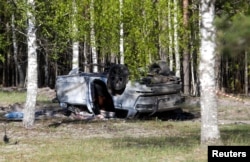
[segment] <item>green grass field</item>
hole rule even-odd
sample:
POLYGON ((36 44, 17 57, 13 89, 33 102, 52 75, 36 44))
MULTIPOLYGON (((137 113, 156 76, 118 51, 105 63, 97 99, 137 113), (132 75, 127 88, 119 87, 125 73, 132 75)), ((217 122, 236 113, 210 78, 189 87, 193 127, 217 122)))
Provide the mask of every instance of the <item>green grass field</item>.
MULTIPOLYGON (((6 92, 0 91, 0 105, 2 106, 6 106, 10 104, 19 103, 24 103, 26 99, 26 93, 24 92, 6 92)), ((40 102, 52 102, 50 101, 52 100, 47 97, 43 95, 38 95, 37 100, 38 104, 40 102)))

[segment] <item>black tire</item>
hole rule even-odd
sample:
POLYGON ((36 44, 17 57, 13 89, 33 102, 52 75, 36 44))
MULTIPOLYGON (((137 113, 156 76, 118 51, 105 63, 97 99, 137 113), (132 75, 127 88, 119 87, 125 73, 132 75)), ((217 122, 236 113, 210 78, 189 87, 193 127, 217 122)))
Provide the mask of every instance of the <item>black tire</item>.
POLYGON ((170 74, 170 69, 165 61, 158 61, 157 64, 159 65, 160 69, 159 74, 167 76, 170 74))
POLYGON ((128 69, 125 65, 121 65, 117 64, 112 66, 109 71, 107 83, 109 89, 114 93, 118 93, 123 92, 126 87, 126 85, 128 81, 129 73, 128 69))
POLYGON ((170 75, 170 71, 169 67, 168 67, 166 62, 161 60, 160 60, 156 62, 151 65, 149 69, 150 69, 150 73, 154 73, 166 76, 170 75))

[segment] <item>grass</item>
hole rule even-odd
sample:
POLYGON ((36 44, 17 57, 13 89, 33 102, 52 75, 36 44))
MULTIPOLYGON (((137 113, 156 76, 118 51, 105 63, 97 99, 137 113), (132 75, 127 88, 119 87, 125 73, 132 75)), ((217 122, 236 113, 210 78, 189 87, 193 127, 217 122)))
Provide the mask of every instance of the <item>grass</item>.
POLYGON ((0 91, 0 102, 2 105, 6 105, 16 103, 21 103, 25 102, 26 97, 26 93, 22 92, 6 92, 0 91))
MULTIPOLYGON (((8 127, 10 132, 12 132, 11 139, 15 139, 18 138, 19 143, 15 145, 0 143, 0 150, 1 154, 0 161, 30 161, 67 162, 82 161, 93 162, 97 161, 108 162, 114 162, 118 161, 123 162, 131 161, 136 162, 176 162, 180 161, 200 162, 207 161, 207 150, 199 146, 199 138, 200 126, 199 122, 195 122, 185 121, 181 122, 159 121, 142 121, 128 122, 125 127, 128 131, 122 129, 124 123, 120 121, 106 121, 102 122, 84 123, 86 122, 72 123, 66 123, 58 127, 48 127, 48 123, 39 122, 37 127, 32 130, 24 130, 19 123, 9 123, 8 127), (97 136, 85 136, 85 129, 92 127, 98 129, 104 126, 106 124, 110 125, 102 129, 104 133, 97 136), (155 131, 160 130, 156 135, 139 134, 135 131, 131 131, 131 128, 144 129, 155 131), (119 131, 123 132, 123 135, 114 136, 119 131), (169 132, 167 133, 159 133, 159 132, 169 132), (114 128, 111 132, 110 128, 114 128), (112 136, 107 136, 107 134, 112 135, 112 136)), ((220 126, 223 143, 226 145, 250 145, 249 134, 250 125, 245 124, 241 125, 237 125, 233 124, 220 126)))
MULTIPOLYGON (((5 105, 6 106, 10 104, 19 103, 24 103, 26 100, 26 92, 15 92, 17 91, 11 92, 6 92, 0 91, 0 101, 1 105, 5 105)), ((37 101, 38 103, 45 102, 51 102, 51 99, 43 95, 38 95, 37 97, 37 101)))
POLYGON ((19 138, 19 143, 16 145, 7 145, 0 142, 0 150, 3 154, 1 155, 0 160, 7 161, 46 161, 50 162, 58 161, 62 162, 77 161, 82 161, 93 162, 97 161, 108 162, 114 162, 118 161, 122 162, 129 161, 137 162, 178 161, 206 161, 206 154, 204 150, 202 155, 200 155, 199 140, 198 131, 199 133, 199 124, 190 122, 173 122, 151 121, 138 121, 126 123, 125 127, 129 131, 123 130, 124 123, 119 121, 108 121, 109 126, 103 129, 104 134, 97 137, 90 137, 86 138, 84 133, 79 130, 78 135, 72 134, 78 130, 85 129, 87 126, 92 125, 98 129, 99 127, 103 127, 103 122, 91 123, 80 123, 74 124, 69 130, 63 126, 54 128, 47 127, 47 124, 43 124, 33 130, 28 130, 26 131, 21 128, 20 123, 9 123, 8 127, 13 133, 11 138, 19 138), (158 130, 164 129, 169 134, 142 135, 135 131, 130 131, 136 127, 137 129, 158 130), (119 131, 125 132, 129 133, 112 137, 107 137, 107 134, 114 134, 119 131), (108 133, 106 132, 112 127, 114 129, 108 133))
MULTIPOLYGON (((0 130, 5 127, 12 143, 6 145, 0 140, 0 161, 23 162, 29 161, 40 162, 46 161, 49 162, 73 162, 77 161, 88 162, 94 162, 98 161, 103 162, 131 162, 129 161, 138 162, 203 162, 207 161, 207 152, 206 148, 200 147, 200 121, 162 121, 157 119, 153 120, 119 120, 97 121, 75 121, 63 119, 41 120, 36 121, 35 128, 28 130, 24 129, 21 122, 12 122, 0 121, 0 130), (15 140, 19 143, 14 144, 15 140)), ((250 145, 249 136, 250 125, 238 123, 239 124, 230 124, 220 125, 221 137, 224 145, 250 145)), ((0 92, 0 102, 7 104, 18 102, 20 103, 25 102, 25 93, 14 92, 6 94, 6 92, 0 92)), ((39 102, 47 102, 49 101, 45 96, 38 99, 39 102)))
POLYGON ((250 125, 248 124, 230 124, 228 125, 224 125, 221 129, 221 136, 224 142, 224 145, 250 145, 249 139, 250 133, 250 125))

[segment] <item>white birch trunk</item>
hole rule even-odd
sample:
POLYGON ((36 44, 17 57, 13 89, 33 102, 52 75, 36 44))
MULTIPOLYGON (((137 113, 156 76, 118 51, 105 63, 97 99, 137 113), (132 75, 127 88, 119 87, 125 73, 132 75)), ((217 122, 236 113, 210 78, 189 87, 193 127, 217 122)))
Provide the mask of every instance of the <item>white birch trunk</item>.
POLYGON ((95 29, 94 28, 94 0, 91 0, 90 5, 90 29, 91 27, 90 31, 91 29, 90 33, 91 45, 92 61, 94 65, 93 66, 93 71, 94 73, 98 72, 98 65, 97 67, 98 59, 96 47, 95 29))
POLYGON ((73 54, 72 59, 72 69, 79 68, 79 42, 78 41, 74 41, 72 47, 73 54))
POLYGON ((120 48, 120 64, 124 64, 124 34, 123 21, 122 16, 123 18, 123 0, 119 0, 120 7, 119 11, 120 9, 120 43, 119 48, 120 46, 119 50, 120 48))
POLYGON ((180 77, 180 57, 179 50, 178 35, 178 0, 174 0, 174 51, 175 55, 176 69, 176 76, 179 77, 180 77))
POLYGON ((200 31, 201 37, 200 56, 199 75, 200 75, 201 97, 201 103, 200 101, 201 107, 201 144, 205 145, 212 144, 220 144, 220 134, 218 126, 217 109, 216 83, 215 76, 216 48, 215 39, 215 28, 213 24, 214 18, 214 0, 202 0, 201 3, 200 13, 201 21, 201 27, 200 31))
POLYGON ((171 13, 171 1, 169 0, 168 3, 168 27, 169 33, 168 31, 169 35, 169 66, 171 71, 173 71, 173 62, 174 64, 173 57, 173 47, 172 49, 173 45, 172 32, 172 25, 171 16, 172 18, 171 13))
POLYGON ((72 19, 73 27, 72 25, 73 29, 73 36, 72 51, 73 55, 72 56, 72 69, 79 68, 79 43, 80 42, 76 41, 76 39, 78 32, 78 28, 76 22, 76 17, 75 19, 77 12, 77 8, 76 1, 74 0, 72 2, 73 16, 72 14, 73 20, 72 19))
POLYGON ((90 72, 88 64, 88 51, 87 38, 85 34, 84 39, 84 47, 83 51, 84 61, 84 66, 85 64, 84 68, 85 73, 86 72, 90 72))
POLYGON ((187 30, 188 32, 188 23, 189 19, 188 14, 189 0, 183 0, 183 23, 185 31, 183 37, 185 44, 184 42, 183 51, 183 92, 185 95, 189 95, 190 93, 190 65, 189 67, 190 56, 189 52, 188 43, 189 36, 187 30))
MULTIPOLYGON (((37 69, 37 54, 36 50, 37 48, 36 41, 36 37, 35 18, 31 11, 29 9, 27 12, 28 21, 27 19, 28 24, 27 31, 28 57, 28 61, 27 80, 27 94, 25 106, 24 111, 23 124, 25 128, 29 128, 33 126, 35 118, 35 110, 37 94, 37 89, 38 85, 37 80, 38 82, 37 69)), ((27 3, 30 8, 33 9, 35 5, 34 0, 28 0, 27 3)))

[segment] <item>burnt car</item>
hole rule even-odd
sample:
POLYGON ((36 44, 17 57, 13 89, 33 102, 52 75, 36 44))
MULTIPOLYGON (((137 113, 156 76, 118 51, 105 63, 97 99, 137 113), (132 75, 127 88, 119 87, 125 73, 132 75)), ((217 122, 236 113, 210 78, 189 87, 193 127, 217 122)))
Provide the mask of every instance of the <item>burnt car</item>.
POLYGON ((106 112, 114 112, 117 117, 125 117, 129 118, 141 113, 153 114, 157 112, 167 111, 179 108, 184 101, 184 98, 181 94, 181 80, 172 73, 164 61, 159 61, 149 66, 147 75, 138 80, 129 80, 129 73, 128 69, 125 65, 117 64, 111 64, 105 68, 103 72, 99 73, 89 73, 81 72, 77 69, 73 70, 67 75, 58 76, 56 80, 56 90, 57 100, 59 101, 60 107, 67 111, 66 115, 70 115, 72 112, 76 114, 85 109, 89 113, 94 115, 99 114, 102 109, 106 112))

